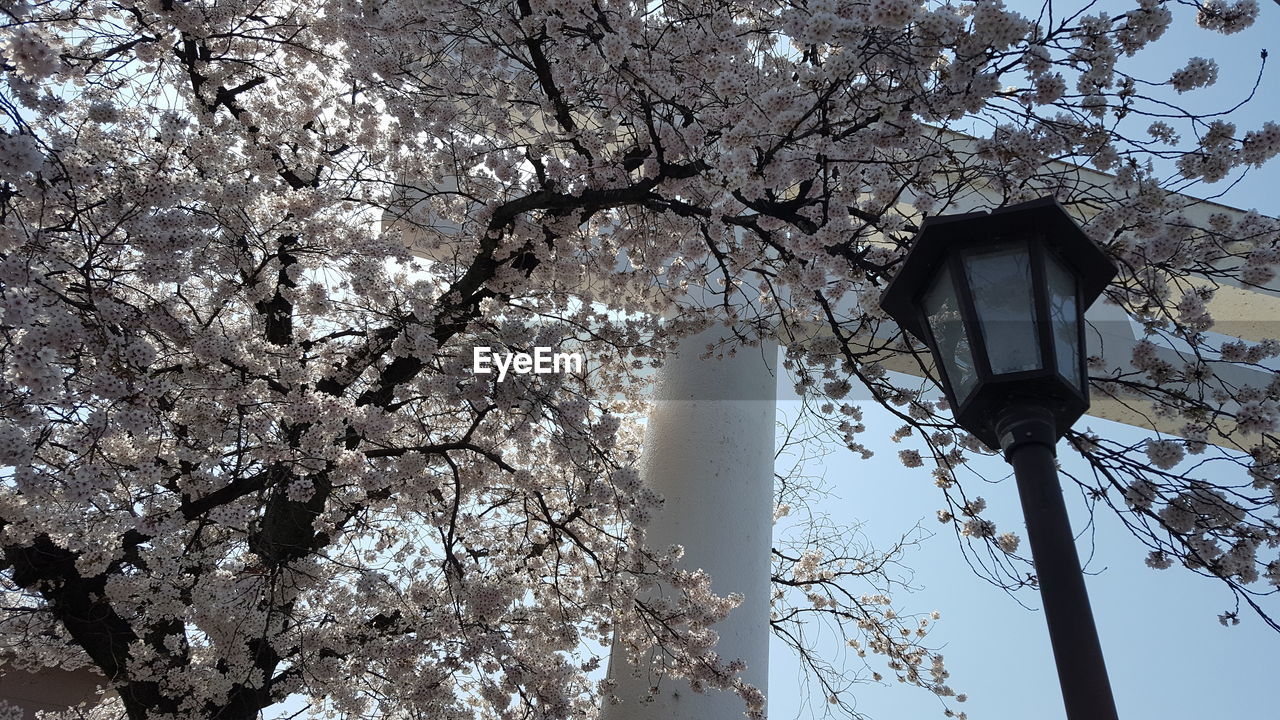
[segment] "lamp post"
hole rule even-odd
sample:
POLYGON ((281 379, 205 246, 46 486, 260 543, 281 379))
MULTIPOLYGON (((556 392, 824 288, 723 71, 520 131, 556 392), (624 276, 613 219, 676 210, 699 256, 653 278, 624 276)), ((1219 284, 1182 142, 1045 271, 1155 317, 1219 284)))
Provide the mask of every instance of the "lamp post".
POLYGON ((994 449, 998 446, 1014 469, 1068 720, 1116 720, 1117 714, 1055 465, 1055 444, 1088 407, 1083 311, 1098 297, 1117 270, 1052 197, 992 211, 927 218, 899 272, 881 298, 881 307, 905 330, 928 344, 957 423, 994 449))

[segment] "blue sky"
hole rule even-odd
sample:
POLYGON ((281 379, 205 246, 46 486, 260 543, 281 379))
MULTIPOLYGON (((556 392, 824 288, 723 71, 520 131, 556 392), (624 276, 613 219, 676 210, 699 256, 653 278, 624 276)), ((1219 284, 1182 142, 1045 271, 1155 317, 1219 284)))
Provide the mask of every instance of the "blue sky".
MULTIPOLYGON (((903 563, 913 570, 917 592, 894 596, 903 613, 941 611, 929 640, 945 654, 953 688, 970 696, 966 703, 956 706, 975 720, 1065 719, 1039 597, 1034 591, 1021 591, 1016 599, 976 576, 965 561, 952 531, 935 520, 934 511, 943 505, 926 467, 908 471, 897 462, 897 446, 885 440, 875 444, 876 456, 865 461, 840 452, 827 457, 824 468, 810 467, 810 473, 824 473, 836 499, 825 508, 832 517, 857 521, 873 544, 885 546, 918 522, 934 534, 906 556, 903 563)), ((1250 615, 1242 613, 1240 626, 1222 627, 1216 616, 1232 606, 1231 594, 1221 585, 1177 567, 1159 572, 1144 566, 1145 549, 1105 510, 1098 513, 1087 582, 1119 710, 1125 720, 1174 720, 1209 717, 1266 718, 1277 715, 1272 692, 1275 653, 1280 637, 1250 615)), ((929 692, 895 683, 859 685, 855 692, 858 710, 878 720, 941 717, 939 703, 929 692)), ((770 661, 770 717, 779 720, 822 713, 821 696, 809 698, 799 689, 798 667, 784 648, 775 648, 770 661)), ((1016 491, 1004 461, 994 457, 978 460, 980 470, 993 484, 971 491, 986 498, 999 528, 1023 533, 1016 491)), ((1078 424, 1113 440, 1140 439, 1140 430, 1086 416, 1078 424)), ((900 423, 886 413, 867 410, 865 438, 887 437, 900 423)), ((1068 503, 1076 533, 1084 529, 1087 515, 1078 492, 1066 485, 1068 503)), ((1065 468, 1084 471, 1084 463, 1064 450, 1062 458, 1065 468)), ((793 411, 793 401, 779 403, 781 412, 793 411)), ((1088 536, 1080 545, 1082 557, 1089 555, 1088 536)))

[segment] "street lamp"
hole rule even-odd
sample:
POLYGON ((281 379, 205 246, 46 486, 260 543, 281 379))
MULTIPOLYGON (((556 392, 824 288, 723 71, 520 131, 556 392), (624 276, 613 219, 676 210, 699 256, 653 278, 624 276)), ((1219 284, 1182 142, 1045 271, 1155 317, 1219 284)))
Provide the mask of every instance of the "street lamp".
POLYGON ((992 448, 999 447, 1014 470, 1068 718, 1072 720, 1115 720, 1117 715, 1055 466, 1055 443, 1089 406, 1083 312, 1099 296, 1117 269, 1052 197, 982 212, 926 218, 903 265, 881 298, 881 307, 905 330, 928 344, 957 423, 992 448))

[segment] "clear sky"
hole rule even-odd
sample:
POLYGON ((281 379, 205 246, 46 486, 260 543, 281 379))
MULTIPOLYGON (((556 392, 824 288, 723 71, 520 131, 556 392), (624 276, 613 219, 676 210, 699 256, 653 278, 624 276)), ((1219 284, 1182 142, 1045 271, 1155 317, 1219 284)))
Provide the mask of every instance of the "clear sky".
MULTIPOLYGON (((863 531, 875 544, 886 545, 918 522, 935 534, 905 558, 920 591, 897 598, 903 612, 941 611, 942 617, 929 637, 944 649, 953 688, 970 696, 962 708, 975 720, 1057 720, 1065 718, 1039 599, 1034 591, 1021 591, 1017 600, 977 577, 965 562, 952 530, 936 521, 934 512, 944 504, 926 468, 907 470, 897 462, 898 447, 886 438, 900 423, 867 405, 865 442, 878 453, 867 462, 840 451, 809 467, 810 474, 824 474, 837 499, 825 509, 833 516, 863 523, 863 531)), ((1245 610, 1237 627, 1222 627, 1216 616, 1235 605, 1226 586, 1176 567, 1161 572, 1145 567, 1145 549, 1105 510, 1098 513, 1087 582, 1120 715, 1124 720, 1265 719, 1280 717, 1280 705, 1274 697, 1275 662, 1280 636, 1245 610)), ((1258 71, 1260 50, 1271 45, 1272 57, 1254 101, 1228 118, 1238 123, 1240 134, 1280 115, 1280 43, 1268 41, 1280 27, 1280 6, 1263 1, 1258 22, 1249 31, 1226 37, 1185 25, 1139 56, 1122 60, 1135 75, 1161 80, 1183 65, 1190 54, 1216 59, 1221 67, 1217 86, 1172 98, 1199 109, 1230 107, 1248 96, 1258 71)), ((860 685, 855 692, 858 710, 878 720, 941 717, 939 702, 926 691, 895 683, 860 685)), ((780 648, 775 648, 770 665, 770 717, 777 719, 820 716, 822 696, 808 697, 798 686, 798 665, 780 648)), ((1225 193, 1219 202, 1280 216, 1280 169, 1273 165, 1253 172, 1228 190, 1229 181, 1203 187, 1197 194, 1225 193)), ((1015 488, 1002 459, 988 458, 979 468, 988 479, 1006 478, 976 492, 987 499, 999 527, 1024 535, 1015 488)), ((1145 435, 1133 428, 1088 417, 1076 423, 1105 437, 1131 442, 1145 435)), ((1067 499, 1076 533, 1084 529, 1085 509, 1078 493, 1068 487, 1067 499)), ((1137 3, 1098 2, 1091 11, 1123 12, 1137 3)), ((1007 5, 1034 17, 1040 4, 1009 1, 1007 5)), ((1084 464, 1064 449, 1063 464, 1084 471, 1084 464)), ((1177 6, 1177 20, 1186 21, 1195 10, 1177 6)), ((1271 596, 1263 604, 1280 614, 1280 600, 1271 596)), ((1087 535, 1079 545, 1083 557, 1090 553, 1087 535)))
MULTIPOLYGON (((1038 595, 1025 589, 1014 598, 976 576, 966 563, 950 526, 937 523, 934 510, 944 506, 927 468, 905 469, 897 461, 898 446, 882 439, 872 446, 880 452, 865 462, 846 452, 828 456, 824 467, 809 470, 824 473, 837 499, 824 509, 833 517, 859 522, 874 545, 886 546, 918 522, 934 534, 904 558, 920 591, 894 596, 902 613, 941 611, 929 641, 943 648, 954 689, 970 696, 961 708, 975 720, 1057 720, 1065 717, 1038 595)), ((1280 714, 1273 696, 1274 656, 1280 637, 1251 615, 1242 612, 1239 626, 1222 627, 1216 616, 1233 605, 1226 587, 1177 567, 1159 572, 1144 566, 1145 549, 1105 510, 1098 513, 1087 582, 1121 719, 1128 720, 1172 720, 1208 718, 1273 718, 1280 714)), ((861 685, 854 691, 858 710, 878 720, 941 717, 939 703, 929 692, 895 683, 861 685)), ((770 718, 814 717, 823 711, 821 696, 809 698, 799 687, 798 664, 776 642, 770 666, 770 718)), ((981 458, 980 470, 993 484, 970 492, 988 499, 990 516, 1003 531, 1012 530, 1025 538, 1015 486, 1002 459, 981 458)), ((1138 430, 1087 416, 1077 423, 1105 437, 1122 440, 1142 437, 1138 430)), ((900 423, 886 413, 867 410, 865 438, 886 438, 900 423)), ((1082 531, 1087 516, 1078 492, 1068 484, 1066 493, 1075 531, 1082 531)), ((1061 457, 1066 468, 1084 471, 1084 463, 1065 450, 1061 457)), ((1088 535, 1079 545, 1082 557, 1089 555, 1088 535)), ((782 413, 788 410, 793 401, 780 403, 782 413)))

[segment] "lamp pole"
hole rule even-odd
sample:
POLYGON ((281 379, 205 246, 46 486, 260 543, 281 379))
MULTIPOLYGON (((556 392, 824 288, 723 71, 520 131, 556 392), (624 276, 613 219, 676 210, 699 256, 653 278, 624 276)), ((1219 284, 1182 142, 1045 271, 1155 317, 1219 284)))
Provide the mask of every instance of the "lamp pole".
POLYGON ((1067 716, 1071 720, 1118 720, 1112 692, 1056 468, 1056 435, 1054 418, 1047 409, 1031 404, 1017 404, 1000 413, 995 425, 1005 459, 1013 468, 1024 516, 1067 716))
POLYGON ((1068 720, 1117 720, 1117 713, 1056 469, 1055 443, 1089 407, 1084 311, 1099 297, 1119 270, 1052 196, 991 211, 926 218, 898 272, 881 297, 881 306, 903 330, 927 342, 933 355, 941 383, 958 424, 991 448, 999 447, 1014 470, 1068 720))

